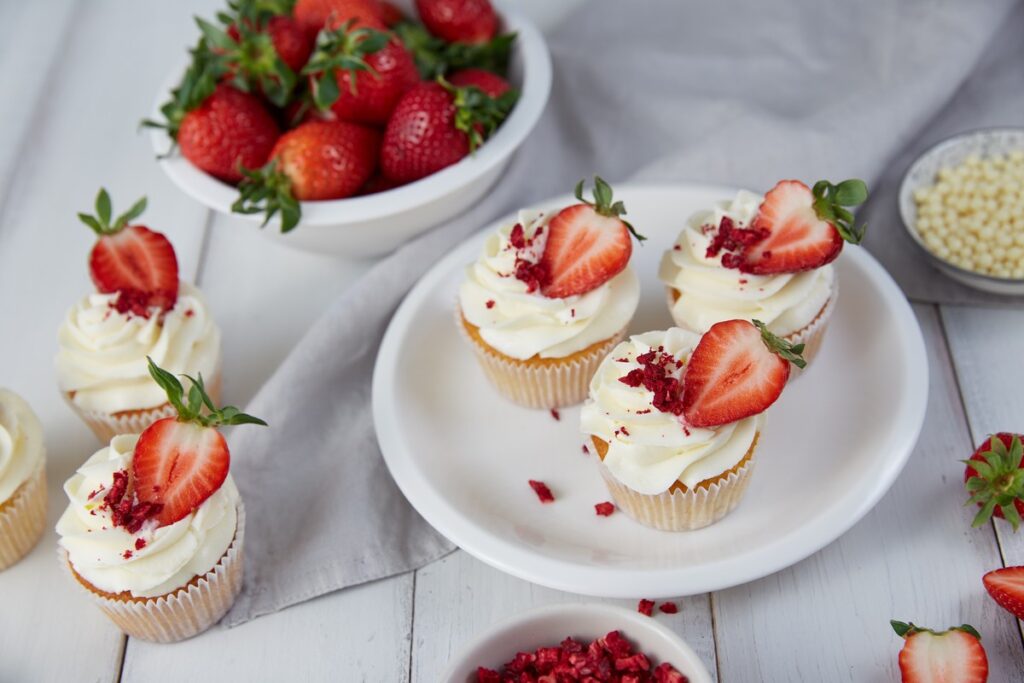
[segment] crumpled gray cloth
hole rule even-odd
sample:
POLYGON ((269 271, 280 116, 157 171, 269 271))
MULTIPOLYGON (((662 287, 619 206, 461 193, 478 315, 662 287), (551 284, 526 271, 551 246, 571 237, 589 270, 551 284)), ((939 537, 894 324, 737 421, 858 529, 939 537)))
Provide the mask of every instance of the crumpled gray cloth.
POLYGON ((235 625, 331 591, 411 570, 437 559, 454 548, 412 510, 386 471, 375 438, 370 405, 371 377, 378 346, 394 309, 418 277, 463 238, 518 207, 569 191, 580 178, 597 172, 613 182, 630 178, 714 182, 764 190, 783 176, 804 179, 862 177, 874 190, 864 214, 870 221, 868 245, 912 298, 931 301, 976 302, 997 300, 950 283, 914 256, 896 221, 894 186, 916 151, 951 132, 999 123, 1020 125, 1024 105, 1024 6, 1003 0, 969 4, 960 0, 870 0, 853 3, 823 3, 818 0, 734 0, 711 2, 591 0, 549 37, 556 75, 547 112, 495 188, 478 206, 398 249, 337 298, 247 407, 270 422, 270 430, 241 430, 231 435, 235 478, 248 507, 247 580, 225 623, 235 625))

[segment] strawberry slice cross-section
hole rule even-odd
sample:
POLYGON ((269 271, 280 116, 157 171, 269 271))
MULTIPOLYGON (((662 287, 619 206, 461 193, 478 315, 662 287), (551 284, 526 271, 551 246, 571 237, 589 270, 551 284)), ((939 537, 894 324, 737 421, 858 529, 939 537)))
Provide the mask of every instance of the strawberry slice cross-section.
POLYGON ((940 632, 893 620, 891 624, 896 633, 906 641, 899 655, 899 664, 903 683, 983 683, 987 682, 989 666, 986 653, 979 634, 974 628, 966 624, 940 632))

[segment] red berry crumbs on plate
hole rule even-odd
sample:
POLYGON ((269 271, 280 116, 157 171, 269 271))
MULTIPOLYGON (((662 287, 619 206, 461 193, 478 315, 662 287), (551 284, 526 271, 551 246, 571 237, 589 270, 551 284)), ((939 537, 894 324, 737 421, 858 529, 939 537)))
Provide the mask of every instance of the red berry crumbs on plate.
POLYGON ((487 300, 485 304, 487 309, 492 309, 495 305, 496 302, 493 300, 487 300))
POLYGON ((551 410, 550 408, 550 413, 553 419, 557 421, 560 421, 560 414, 558 410, 554 408, 552 408, 551 410))
POLYGON ((615 507, 613 503, 607 501, 595 504, 595 510, 597 515, 606 517, 612 515, 615 510, 615 507))
POLYGON ((678 607, 676 603, 671 601, 667 601, 659 605, 659 610, 664 613, 669 614, 674 614, 678 612, 678 607))
POLYGON ((555 499, 549 487, 543 482, 535 480, 529 480, 529 484, 536 494, 541 503, 549 503, 554 501, 555 499))
POLYGON ((596 683, 688 683, 688 679, 666 661, 654 667, 646 654, 635 650, 633 644, 624 638, 619 631, 613 631, 587 644, 569 637, 556 646, 542 647, 532 652, 519 652, 498 670, 482 667, 477 668, 476 683, 511 683, 581 681, 596 683))
POLYGON ((122 555, 123 559, 127 560, 132 558, 133 554, 132 550, 128 549, 130 550, 125 550, 122 555))
POLYGON ((135 544, 135 548, 137 551, 141 550, 146 547, 147 543, 145 539, 140 537, 136 539, 135 544))
POLYGON ((586 444, 582 444, 582 453, 585 455, 589 455, 590 451, 586 444))
POLYGON ((653 609, 656 603, 652 600, 646 599, 641 599, 638 604, 637 611, 642 614, 649 617, 653 615, 653 609))

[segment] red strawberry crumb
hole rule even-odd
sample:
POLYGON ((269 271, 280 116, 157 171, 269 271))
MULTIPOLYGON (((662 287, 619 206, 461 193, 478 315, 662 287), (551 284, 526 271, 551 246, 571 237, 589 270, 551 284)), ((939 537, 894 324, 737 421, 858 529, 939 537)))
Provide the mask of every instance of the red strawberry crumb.
POLYGON ((674 614, 678 612, 678 607, 676 603, 671 601, 667 601, 659 605, 659 610, 664 613, 669 614, 674 614))
POLYGON ((748 283, 750 281, 744 278, 742 278, 738 280, 738 282, 739 284, 744 285, 748 283))
POLYGON ((125 550, 122 555, 123 559, 127 560, 132 558, 133 554, 131 550, 129 549, 130 550, 125 550))
POLYGON ((584 455, 588 455, 591 453, 590 452, 586 444, 582 444, 582 451, 584 455))
POLYGON ((535 480, 529 480, 529 484, 536 494, 541 503, 549 503, 554 501, 555 499, 549 487, 543 482, 535 480))
POLYGON ((636 415, 641 415, 648 414, 652 412, 652 409, 644 409, 642 410, 636 411, 636 415))
POLYGON ((679 251, 681 250, 681 246, 679 244, 675 244, 673 247, 674 250, 679 251))
POLYGON ((548 278, 547 268, 531 259, 536 257, 530 254, 531 258, 524 258, 523 251, 531 248, 535 240, 544 233, 539 227, 531 238, 526 238, 522 224, 516 224, 510 233, 509 242, 516 251, 515 269, 514 273, 515 277, 527 285, 527 294, 538 290, 548 278))
POLYGON ((683 390, 681 381, 672 375, 681 367, 681 363, 669 354, 664 353, 661 347, 643 354, 635 358, 642 366, 632 370, 618 380, 629 387, 638 387, 642 386, 654 394, 652 403, 655 408, 662 412, 680 415, 683 410, 683 390))
POLYGON ((492 309, 495 305, 495 301, 493 300, 487 300, 485 304, 487 309, 492 309))
POLYGON ((623 363, 627 363, 631 361, 629 359, 625 357, 620 357, 622 358, 615 359, 617 363, 618 362, 623 363))
POLYGON ((509 240, 511 245, 517 250, 525 248, 528 246, 523 227, 521 224, 517 223, 514 226, 510 234, 509 240))
POLYGON ((133 494, 128 493, 129 478, 126 470, 121 470, 113 473, 113 483, 104 498, 101 509, 109 509, 114 527, 122 527, 129 533, 135 534, 149 518, 155 517, 162 510, 163 506, 157 503, 141 502, 133 494))
POLYGON ((744 261, 743 253, 746 248, 758 243, 770 236, 770 231, 766 228, 753 228, 745 229, 736 227, 733 221, 728 216, 723 216, 717 231, 706 251, 706 257, 711 258, 719 255, 723 250, 728 253, 723 254, 721 260, 723 267, 730 268, 739 268, 744 261))
POLYGON ((646 616, 652 616, 655 603, 653 600, 645 599, 641 599, 638 604, 637 611, 642 614, 646 616))
POLYGON ((193 309, 190 309, 186 310, 185 315, 186 317, 190 318, 194 316, 194 311, 193 309))
POLYGON ((570 312, 571 312, 571 317, 575 318, 575 308, 572 308, 570 312))
POLYGON ((143 538, 136 538, 135 545, 135 550, 139 551, 145 548, 148 542, 143 538))
POLYGON ((623 425, 620 429, 621 433, 626 436, 629 436, 630 434, 626 427, 623 425))
POLYGON ((597 515, 606 517, 612 515, 615 510, 614 504, 608 501, 595 504, 595 510, 597 515))
POLYGON ((553 419, 557 421, 560 421, 560 414, 558 410, 554 408, 552 408, 551 410, 550 408, 550 413, 553 419))

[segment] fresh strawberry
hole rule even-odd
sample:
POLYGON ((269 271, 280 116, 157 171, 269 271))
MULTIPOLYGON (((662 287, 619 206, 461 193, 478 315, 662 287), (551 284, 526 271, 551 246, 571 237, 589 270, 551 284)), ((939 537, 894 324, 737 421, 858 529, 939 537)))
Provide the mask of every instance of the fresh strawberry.
POLYGON ((459 70, 451 74, 448 80, 453 85, 459 87, 475 86, 492 98, 498 98, 511 88, 508 82, 499 75, 484 69, 470 67, 459 70))
POLYGON ((382 30, 386 27, 379 14, 380 7, 370 0, 297 0, 292 14, 296 20, 310 35, 315 36, 323 27, 336 28, 353 19, 356 26, 382 30))
POLYGON ((313 42, 294 18, 287 16, 276 16, 269 20, 266 30, 277 53, 287 66, 297 73, 303 68, 313 49, 313 42))
POLYGON ((490 0, 416 0, 417 10, 424 25, 436 36, 446 41, 476 44, 487 42, 496 34, 498 19, 490 0))
POLYGON ((374 129, 348 122, 309 121, 282 135, 271 153, 269 162, 260 169, 244 170, 245 178, 239 187, 240 195, 231 210, 241 213, 266 213, 265 225, 279 210, 282 216, 281 229, 286 233, 296 226, 301 216, 299 201, 343 198, 355 194, 372 175, 375 170, 380 134, 374 129))
POLYGON ((303 73, 310 75, 310 88, 313 102, 320 111, 331 110, 337 119, 376 125, 385 124, 401 97, 419 82, 419 75, 412 57, 400 43, 388 34, 373 29, 355 28, 349 23, 336 30, 322 30, 318 37, 316 50, 303 73))
POLYGON ((176 304, 179 286, 178 265, 173 247, 164 235, 140 225, 128 225, 144 212, 147 203, 145 198, 140 199, 125 213, 119 216, 111 224, 112 206, 110 198, 105 189, 100 189, 95 202, 96 216, 79 212, 78 217, 100 237, 88 256, 91 278, 100 293, 119 293, 114 305, 118 311, 148 318, 153 307, 166 311, 176 304))
POLYGON ((988 572, 983 578, 984 586, 992 598, 1002 607, 1011 613, 1018 619, 1024 619, 1024 566, 1002 568, 988 572))
POLYGON ((580 180, 575 189, 575 196, 581 203, 564 208, 553 217, 548 226, 548 236, 540 262, 541 293, 548 298, 563 298, 589 292, 613 278, 627 266, 632 252, 631 233, 642 241, 643 237, 634 231, 630 224, 621 218, 627 212, 622 202, 613 202, 613 189, 600 177, 595 176, 594 203, 583 199, 584 181, 580 180))
POLYGON ((896 633, 906 640, 899 654, 899 663, 903 683, 986 683, 988 675, 988 660, 978 632, 972 627, 966 624, 938 632, 894 620, 890 622, 896 633))
POLYGON ((389 180, 380 174, 374 174, 364 185, 358 193, 360 196, 374 194, 391 190, 401 185, 389 180))
POLYGON ((168 401, 178 413, 177 417, 164 418, 153 423, 142 432, 135 447, 132 465, 132 480, 138 501, 152 504, 158 526, 167 526, 187 517, 222 486, 228 474, 230 455, 225 439, 215 428, 222 425, 255 424, 266 425, 262 420, 242 413, 232 406, 217 409, 207 394, 201 376, 193 380, 187 396, 181 383, 176 377, 148 359, 150 376, 167 392, 168 401))
POLYGON ((818 268, 835 260, 841 251, 845 240, 854 243, 862 241, 864 229, 855 227, 852 214, 846 207, 862 203, 867 197, 867 188, 861 180, 848 180, 835 185, 823 180, 816 183, 813 191, 800 181, 784 179, 768 192, 749 228, 736 228, 727 217, 719 227, 707 256, 716 256, 723 247, 728 251, 721 260, 723 266, 754 274, 793 273, 818 268))
POLYGON ((381 152, 381 167, 385 176, 398 183, 412 182, 454 164, 476 149, 504 120, 514 105, 519 93, 510 89, 498 98, 491 98, 475 87, 460 88, 443 81, 421 83, 407 92, 397 104, 386 126, 381 152))
POLYGON ((734 422, 763 412, 778 399, 790 375, 790 362, 802 368, 806 364, 801 356, 803 344, 792 345, 774 335, 760 321, 728 320, 715 324, 703 335, 687 361, 683 376, 683 414, 688 424, 697 427, 710 427, 734 422))
POLYGON ((252 168, 264 165, 279 136, 279 129, 273 117, 256 96, 242 92, 228 85, 221 85, 197 107, 184 115, 177 131, 177 141, 184 156, 201 170, 226 182, 236 183, 242 179, 241 167, 252 168))
POLYGON ((974 519, 972 526, 978 527, 984 524, 993 516, 1004 518, 1011 523, 1014 530, 1019 527, 1024 510, 1024 469, 1021 462, 1024 449, 1021 435, 1003 432, 993 435, 979 446, 969 460, 963 461, 967 464, 964 475, 965 487, 972 494, 967 504, 974 503, 981 508, 974 519))
POLYGON ((386 0, 369 0, 376 7, 377 15, 384 24, 390 28, 406 20, 403 11, 394 4, 386 0))

